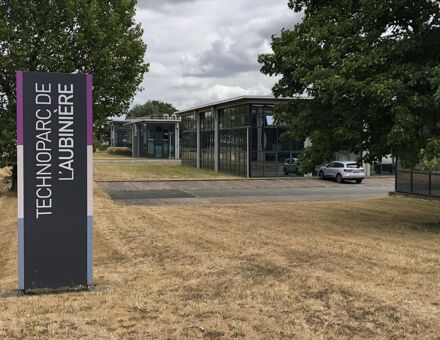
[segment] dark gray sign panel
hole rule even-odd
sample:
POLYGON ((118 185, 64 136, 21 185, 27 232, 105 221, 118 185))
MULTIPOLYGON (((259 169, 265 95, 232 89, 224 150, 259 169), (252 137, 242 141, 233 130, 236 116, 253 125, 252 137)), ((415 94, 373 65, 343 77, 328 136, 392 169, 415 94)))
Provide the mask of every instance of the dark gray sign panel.
POLYGON ((92 120, 92 77, 88 75, 30 72, 17 72, 17 139, 18 195, 19 277, 19 289, 50 288, 57 288, 91 284, 92 280, 92 157, 93 153, 92 120))

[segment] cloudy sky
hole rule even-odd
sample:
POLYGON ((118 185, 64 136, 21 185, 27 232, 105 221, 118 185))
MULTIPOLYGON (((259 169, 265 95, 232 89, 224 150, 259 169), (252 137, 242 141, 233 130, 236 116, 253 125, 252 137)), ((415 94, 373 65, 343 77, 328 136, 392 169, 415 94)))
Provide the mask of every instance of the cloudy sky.
POLYGON ((259 71, 260 67, 257 61, 258 54, 270 51, 271 35, 279 33, 283 27, 291 28, 301 19, 300 15, 288 10, 287 0, 138 0, 136 20, 141 23, 144 30, 144 40, 149 46, 144 60, 150 63, 150 72, 146 73, 142 86, 144 90, 136 95, 133 104, 141 104, 148 100, 155 99, 170 102, 179 109, 187 108, 195 105, 242 95, 270 95, 272 87, 276 79, 264 76, 259 71))

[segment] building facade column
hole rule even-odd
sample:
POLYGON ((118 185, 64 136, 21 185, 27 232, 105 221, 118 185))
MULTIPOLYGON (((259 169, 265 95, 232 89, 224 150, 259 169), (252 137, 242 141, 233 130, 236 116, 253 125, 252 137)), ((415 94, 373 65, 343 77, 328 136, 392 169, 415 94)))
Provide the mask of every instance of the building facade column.
POLYGON ((246 152, 247 156, 246 165, 246 177, 249 178, 251 177, 251 131, 249 126, 247 129, 246 127, 246 137, 247 145, 246 152))
POLYGON ((197 151, 196 162, 197 168, 200 168, 201 160, 201 132, 200 115, 198 112, 194 111, 196 120, 196 133, 197 147, 197 151))
POLYGON ((362 166, 364 170, 365 175, 366 177, 370 177, 371 175, 371 165, 368 163, 363 163, 363 166, 362 166))
POLYGON ((113 122, 110 126, 111 128, 111 132, 110 134, 111 138, 110 142, 110 146, 115 147, 116 145, 115 138, 116 140, 115 135, 115 129, 114 124, 113 122))
POLYGON ((139 157, 139 146, 140 142, 139 129, 138 125, 135 123, 133 124, 132 125, 132 157, 139 157))
POLYGON ((175 159, 180 159, 180 129, 179 122, 176 122, 175 127, 175 148, 174 146, 175 152, 175 159))
MULTIPOLYGON (((371 175, 371 165, 368 163, 363 162, 362 165, 362 166, 364 170, 365 176, 368 177, 371 175)), ((362 152, 363 157, 364 156, 366 152, 362 152)))
POLYGON ((214 121, 214 171, 217 172, 219 171, 219 118, 218 111, 214 108, 216 107, 212 107, 212 114, 214 121))

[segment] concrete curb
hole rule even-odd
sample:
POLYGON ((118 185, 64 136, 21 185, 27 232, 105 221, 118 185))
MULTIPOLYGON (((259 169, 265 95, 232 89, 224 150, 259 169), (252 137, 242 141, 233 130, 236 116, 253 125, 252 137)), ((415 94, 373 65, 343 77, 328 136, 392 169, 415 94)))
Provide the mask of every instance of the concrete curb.
POLYGON ((222 181, 266 181, 297 180, 295 181, 304 180, 319 180, 319 178, 312 178, 294 177, 288 178, 290 177, 265 177, 249 178, 241 177, 237 178, 234 177, 230 178, 203 178, 199 179, 195 178, 187 179, 149 179, 141 180, 143 179, 135 180, 95 180, 95 182, 154 182, 182 182, 205 181, 209 182, 222 181))
MULTIPOLYGON (((157 182, 171 182, 194 181, 283 181, 281 180, 304 181, 308 180, 315 181, 320 181, 318 177, 295 177, 254 177, 250 178, 242 177, 220 178, 199 178, 171 179, 128 179, 116 180, 96 179, 95 182, 157 182)), ((389 176, 376 176, 371 179, 379 179, 394 178, 389 176)), ((326 180, 329 182, 333 182, 335 181, 326 180)))

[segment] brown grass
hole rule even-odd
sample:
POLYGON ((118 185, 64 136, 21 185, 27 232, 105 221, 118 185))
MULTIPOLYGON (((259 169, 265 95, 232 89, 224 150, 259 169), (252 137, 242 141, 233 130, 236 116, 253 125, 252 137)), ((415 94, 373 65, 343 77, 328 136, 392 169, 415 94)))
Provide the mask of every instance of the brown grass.
POLYGON ((9 190, 11 186, 11 182, 9 176, 11 176, 11 168, 7 167, 3 168, 0 168, 0 193, 4 192, 9 190))
POLYGON ((106 151, 102 151, 98 150, 93 154, 93 158, 97 160, 104 160, 111 159, 109 160, 116 159, 132 159, 131 155, 123 155, 119 154, 109 153, 106 151))
MULTIPOLYGON (((16 297, 0 297, 0 339, 33 338, 96 338, 100 339, 183 338, 354 338, 380 337, 385 338, 437 338, 440 334, 440 202, 401 198, 393 198, 348 202, 141 207, 116 205, 95 185, 95 281, 99 289, 92 292, 16 297)), ((0 291, 11 291, 17 287, 16 274, 16 200, 10 195, 1 195, 0 200, 0 291)))
POLYGON ((113 181, 117 180, 121 181, 140 180, 167 180, 190 179, 218 179, 237 178, 237 177, 208 170, 200 169, 179 164, 159 163, 128 163, 94 163, 94 176, 95 180, 109 181, 113 181))

